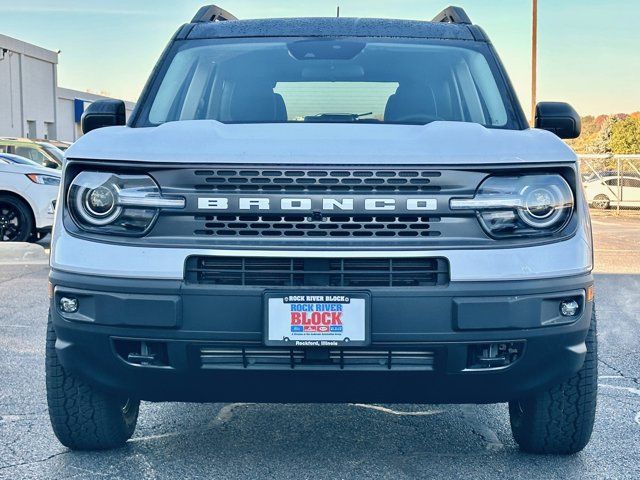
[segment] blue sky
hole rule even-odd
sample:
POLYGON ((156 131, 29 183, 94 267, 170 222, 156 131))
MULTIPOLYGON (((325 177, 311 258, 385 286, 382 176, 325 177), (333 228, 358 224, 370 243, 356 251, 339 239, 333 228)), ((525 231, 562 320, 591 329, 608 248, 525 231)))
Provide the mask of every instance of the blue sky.
MULTIPOLYGON (((0 0, 0 32, 53 50, 62 50, 58 74, 61 86, 111 95, 135 101, 156 60, 172 34, 182 22, 188 21, 206 0, 27 0, 0 0)), ((539 100, 563 100, 572 103, 581 114, 629 112, 640 110, 640 0, 539 0, 539 100)), ((496 46, 516 88, 524 108, 528 111, 530 82, 530 0, 452 0, 454 4, 464 7, 474 22, 483 26, 496 46)), ((343 16, 357 16, 429 19, 448 4, 448 0, 308 0, 301 1, 253 0, 218 0, 218 4, 242 18, 308 16, 333 16, 339 3, 343 16)))

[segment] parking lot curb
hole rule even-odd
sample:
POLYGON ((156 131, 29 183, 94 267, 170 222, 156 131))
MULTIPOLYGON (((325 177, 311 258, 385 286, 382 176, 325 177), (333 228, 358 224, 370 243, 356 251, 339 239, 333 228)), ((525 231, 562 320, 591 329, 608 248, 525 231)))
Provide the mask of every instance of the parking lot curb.
POLYGON ((0 244, 0 265, 23 264, 47 264, 49 261, 49 256, 46 250, 41 245, 29 243, 15 242, 5 242, 0 244))

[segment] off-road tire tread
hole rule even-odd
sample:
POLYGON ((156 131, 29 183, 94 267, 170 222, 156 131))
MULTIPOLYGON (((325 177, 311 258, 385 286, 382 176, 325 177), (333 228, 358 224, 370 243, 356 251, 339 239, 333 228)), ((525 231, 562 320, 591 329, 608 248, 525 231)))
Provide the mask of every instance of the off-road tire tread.
POLYGON ((509 408, 512 432, 516 441, 522 450, 531 453, 560 454, 573 454, 582 450, 588 443, 592 433, 595 417, 597 390, 597 322, 594 306, 590 326, 586 340, 587 354, 582 368, 574 375, 564 382, 535 396, 515 402, 510 402, 509 408))
POLYGON ((55 350, 56 335, 50 318, 48 324, 46 344, 46 388, 50 419, 55 435, 63 445, 75 450, 97 450, 121 447, 134 434, 139 408, 139 401, 130 401, 127 415, 123 413, 120 401, 115 397, 99 391, 84 382, 75 375, 64 368, 60 363, 55 350))

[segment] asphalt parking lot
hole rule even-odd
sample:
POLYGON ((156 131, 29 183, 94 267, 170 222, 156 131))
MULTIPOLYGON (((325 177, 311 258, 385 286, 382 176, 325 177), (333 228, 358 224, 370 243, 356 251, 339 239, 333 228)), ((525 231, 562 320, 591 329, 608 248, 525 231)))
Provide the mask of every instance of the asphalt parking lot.
POLYGON ((73 478, 172 479, 203 478, 299 479, 314 478, 462 478, 485 479, 501 478, 640 479, 640 308, 640 217, 597 216, 593 219, 596 247, 597 282, 596 295, 599 320, 600 366, 598 416, 592 441, 584 451, 572 457, 537 456, 520 453, 511 437, 506 405, 444 405, 422 406, 401 405, 143 404, 137 431, 126 447, 112 452, 71 452, 57 442, 49 426, 44 387, 44 342, 47 306, 47 266, 35 259, 0 265, 0 478, 73 478))

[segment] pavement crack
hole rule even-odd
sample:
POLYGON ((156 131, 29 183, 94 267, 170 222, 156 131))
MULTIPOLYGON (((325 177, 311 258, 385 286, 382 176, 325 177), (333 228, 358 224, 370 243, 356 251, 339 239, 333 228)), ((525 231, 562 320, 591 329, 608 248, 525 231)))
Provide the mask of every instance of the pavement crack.
POLYGON ((24 278, 39 272, 44 271, 49 269, 49 265, 46 265, 42 267, 44 268, 40 268, 28 271, 12 277, 0 281, 0 285, 24 278))
POLYGON ((504 446, 495 432, 486 425, 482 423, 475 413, 472 405, 462 405, 461 408, 462 417, 470 428, 472 433, 481 439, 487 450, 501 450, 504 446))
POLYGON ((603 359, 599 357, 598 361, 607 367, 612 370, 625 379, 629 380, 636 384, 636 385, 640 385, 640 381, 637 377, 633 377, 626 374, 618 368, 614 366, 608 362, 603 359))
POLYGON ((70 453, 70 451, 63 451, 51 455, 43 459, 34 460, 30 461, 17 463, 8 465, 0 466, 0 470, 4 470, 10 468, 18 467, 23 466, 46 462, 56 457, 70 453))

